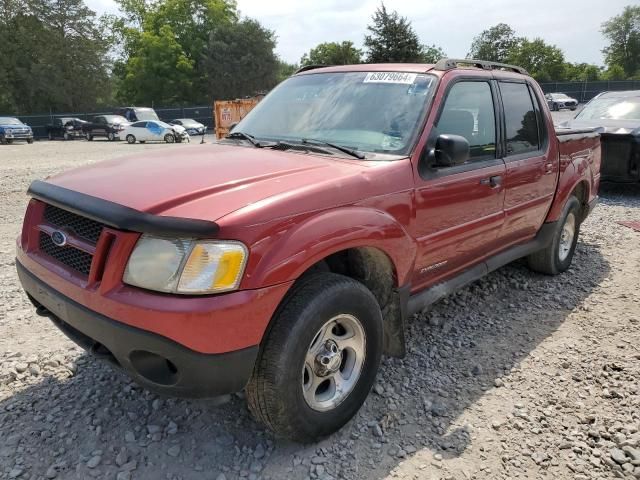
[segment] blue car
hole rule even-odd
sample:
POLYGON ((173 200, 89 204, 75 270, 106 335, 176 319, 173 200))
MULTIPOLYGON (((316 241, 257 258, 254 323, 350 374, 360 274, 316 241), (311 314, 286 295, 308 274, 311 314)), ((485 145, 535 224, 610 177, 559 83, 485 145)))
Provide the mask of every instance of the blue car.
POLYGON ((0 144, 11 144, 15 140, 24 140, 29 144, 33 143, 33 130, 16 118, 10 117, 0 117, 0 144))

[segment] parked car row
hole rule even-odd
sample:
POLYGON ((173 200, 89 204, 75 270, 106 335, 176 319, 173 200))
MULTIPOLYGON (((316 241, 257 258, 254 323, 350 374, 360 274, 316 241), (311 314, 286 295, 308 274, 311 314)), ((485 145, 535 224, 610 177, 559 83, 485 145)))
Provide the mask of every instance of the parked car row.
MULTIPOLYGON (((161 121, 153 109, 145 107, 128 107, 118 109, 115 114, 96 115, 90 122, 76 117, 61 116, 53 119, 52 123, 46 125, 45 130, 49 140, 61 139, 66 140, 81 138, 91 141, 97 138, 105 138, 110 141, 125 140, 129 143, 152 141, 164 141, 170 143, 178 143, 189 140, 191 135, 205 135, 207 127, 194 119, 184 118, 175 119, 168 123, 161 121)), ((0 143, 5 144, 11 143, 15 140, 25 140, 29 143, 33 142, 33 129, 15 117, 0 117, 0 143)))

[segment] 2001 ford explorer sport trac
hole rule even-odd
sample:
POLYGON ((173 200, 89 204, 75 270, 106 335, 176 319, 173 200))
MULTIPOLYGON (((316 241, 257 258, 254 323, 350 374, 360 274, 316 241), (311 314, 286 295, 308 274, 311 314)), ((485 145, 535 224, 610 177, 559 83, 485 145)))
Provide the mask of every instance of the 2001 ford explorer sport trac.
POLYGON ((158 392, 189 397, 206 397, 246 389, 249 406, 255 417, 281 436, 310 442, 337 430, 357 412, 373 384, 382 354, 403 356, 405 319, 449 292, 517 258, 527 256, 532 270, 555 275, 570 267, 581 224, 597 200, 601 148, 597 132, 569 130, 556 133, 541 88, 520 68, 478 61, 443 60, 434 65, 401 64, 363 65, 302 70, 278 86, 219 144, 161 151, 80 168, 30 185, 30 199, 17 249, 17 268, 22 285, 37 308, 78 344, 124 370, 141 384, 158 392))

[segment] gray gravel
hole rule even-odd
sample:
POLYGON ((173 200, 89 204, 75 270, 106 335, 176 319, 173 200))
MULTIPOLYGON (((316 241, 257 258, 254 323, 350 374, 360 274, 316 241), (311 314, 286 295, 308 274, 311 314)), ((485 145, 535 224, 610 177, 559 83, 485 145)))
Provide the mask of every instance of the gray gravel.
POLYGON ((198 149, 197 145, 141 145, 77 142, 39 142, 0 148, 1 193, 4 200, 0 209, 0 295, 3 307, 0 316, 0 479, 228 479, 383 479, 508 479, 521 478, 582 479, 640 478, 640 234, 614 223, 619 220, 640 220, 640 189, 605 188, 601 204, 584 225, 573 267, 564 275, 552 278, 532 273, 520 261, 508 266, 435 305, 429 312, 410 320, 408 355, 405 359, 385 359, 376 385, 360 413, 341 431, 318 444, 304 446, 275 439, 250 418, 242 393, 208 401, 191 401, 159 397, 135 385, 118 372, 82 353, 46 320, 37 316, 19 288, 15 272, 14 248, 26 202, 24 191, 31 180, 74 166, 141 150, 167 148, 198 149))

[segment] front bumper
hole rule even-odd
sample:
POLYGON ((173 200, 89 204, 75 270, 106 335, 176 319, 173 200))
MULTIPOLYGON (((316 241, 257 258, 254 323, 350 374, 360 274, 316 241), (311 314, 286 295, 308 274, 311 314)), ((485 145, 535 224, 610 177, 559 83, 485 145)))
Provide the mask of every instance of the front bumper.
POLYGON ((0 133, 0 138, 3 138, 9 140, 29 140, 33 139, 33 133, 31 132, 3 132, 5 133, 0 133))
POLYGON ((147 388, 162 394, 191 398, 210 397, 242 390, 250 378, 258 352, 258 345, 224 353, 212 354, 200 353, 185 347, 163 336, 116 321, 87 308, 50 287, 24 268, 20 263, 16 262, 19 278, 30 299, 38 309, 38 313, 51 319, 70 339, 94 355, 122 369, 137 382, 147 388))

